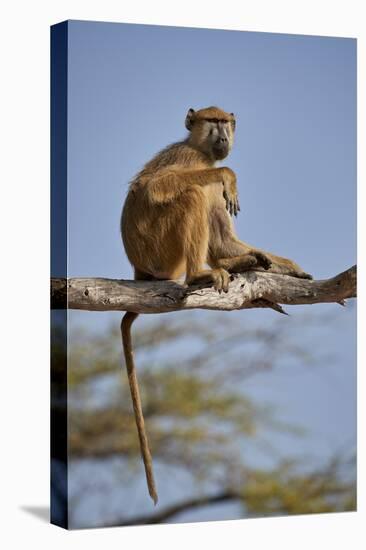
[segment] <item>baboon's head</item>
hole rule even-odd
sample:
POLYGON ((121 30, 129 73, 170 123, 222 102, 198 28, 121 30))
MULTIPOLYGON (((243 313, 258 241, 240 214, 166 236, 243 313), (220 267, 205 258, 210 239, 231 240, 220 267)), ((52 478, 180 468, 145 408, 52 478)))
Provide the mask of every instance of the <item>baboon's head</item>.
POLYGON ((233 145, 235 128, 235 118, 233 113, 228 113, 218 108, 213 106, 196 111, 190 107, 186 117, 185 124, 190 133, 189 140, 195 147, 209 155, 215 160, 222 160, 228 155, 233 145))

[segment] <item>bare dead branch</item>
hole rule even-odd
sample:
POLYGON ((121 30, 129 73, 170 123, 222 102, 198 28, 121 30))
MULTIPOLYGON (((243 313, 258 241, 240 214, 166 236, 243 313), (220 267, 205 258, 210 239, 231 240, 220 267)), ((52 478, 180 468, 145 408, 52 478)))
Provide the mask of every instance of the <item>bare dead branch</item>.
POLYGON ((168 507, 158 513, 131 518, 130 520, 114 522, 108 525, 107 526, 104 522, 103 527, 110 526, 131 526, 153 524, 158 524, 168 520, 180 513, 185 511, 204 506, 240 499, 240 494, 232 491, 225 491, 216 495, 193 498, 168 507))
POLYGON ((344 305, 346 299, 356 297, 357 270, 355 266, 332 278, 324 280, 308 280, 267 272, 251 271, 233 276, 228 293, 219 293, 211 287, 200 285, 185 287, 183 283, 176 281, 138 281, 97 278, 52 278, 51 283, 51 305, 53 309, 73 309, 93 311, 132 311, 138 313, 161 313, 199 308, 203 309, 227 311, 261 307, 270 308, 281 313, 285 313, 280 304, 291 305, 325 303, 338 303, 344 305))

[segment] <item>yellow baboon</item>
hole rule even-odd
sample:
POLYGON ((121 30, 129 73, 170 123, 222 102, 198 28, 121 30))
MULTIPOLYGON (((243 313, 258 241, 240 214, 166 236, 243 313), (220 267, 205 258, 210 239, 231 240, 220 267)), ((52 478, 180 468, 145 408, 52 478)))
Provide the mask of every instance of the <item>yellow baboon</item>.
MULTIPOLYGON (((126 252, 135 272, 135 279, 141 280, 158 279, 176 279, 185 274, 185 284, 204 283, 212 284, 218 292, 227 292, 231 273, 253 270, 266 270, 302 278, 313 278, 291 260, 262 251, 238 239, 231 218, 240 211, 235 174, 229 167, 216 167, 215 163, 227 157, 233 145, 236 121, 233 113, 228 113, 216 107, 210 107, 196 111, 189 109, 184 123, 189 133, 185 140, 168 146, 149 161, 131 182, 121 217, 121 231, 126 252), (206 263, 210 269, 205 268, 206 263)), ((151 457, 147 441, 132 354, 130 328, 138 314, 128 311, 121 322, 122 337, 133 403, 150 495, 156 504, 157 495, 153 477, 151 457)))

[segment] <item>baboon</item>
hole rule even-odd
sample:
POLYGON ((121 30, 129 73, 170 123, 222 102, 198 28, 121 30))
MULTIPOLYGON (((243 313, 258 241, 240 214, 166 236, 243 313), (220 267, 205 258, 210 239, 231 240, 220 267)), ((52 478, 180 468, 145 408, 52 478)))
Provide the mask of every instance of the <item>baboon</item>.
MULTIPOLYGON (((185 125, 189 133, 186 139, 168 146, 147 163, 131 182, 122 212, 121 229, 124 246, 129 260, 134 268, 135 280, 176 279, 185 274, 185 284, 203 283, 212 284, 218 292, 227 292, 231 274, 251 270, 264 270, 308 279, 313 278, 291 260, 257 249, 242 241, 235 234, 232 218, 240 210, 235 173, 229 167, 215 167, 216 163, 227 157, 233 145, 236 121, 233 113, 228 113, 217 107, 209 107, 196 111, 191 108, 186 115, 185 125)), ((138 313, 127 312, 122 319, 121 328, 125 356, 140 444, 150 494, 156 504, 157 496, 152 469, 152 462, 146 435, 132 353, 130 328, 138 313)))

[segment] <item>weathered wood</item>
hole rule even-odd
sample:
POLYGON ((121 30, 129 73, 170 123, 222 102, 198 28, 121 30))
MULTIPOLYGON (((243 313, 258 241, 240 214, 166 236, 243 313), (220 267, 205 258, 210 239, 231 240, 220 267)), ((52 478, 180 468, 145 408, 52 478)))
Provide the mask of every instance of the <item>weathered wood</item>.
POLYGON ((292 305, 334 302, 344 304, 344 299, 356 297, 357 269, 353 267, 330 279, 311 281, 267 272, 253 271, 233 276, 228 293, 219 293, 211 287, 200 285, 185 287, 182 282, 172 281, 156 281, 152 282, 123 280, 100 278, 76 278, 64 279, 52 278, 51 283, 51 305, 55 310, 64 308, 93 311, 131 311, 139 313, 159 313, 198 308, 213 310, 235 310, 259 307, 269 307, 283 313, 280 304, 292 305))

